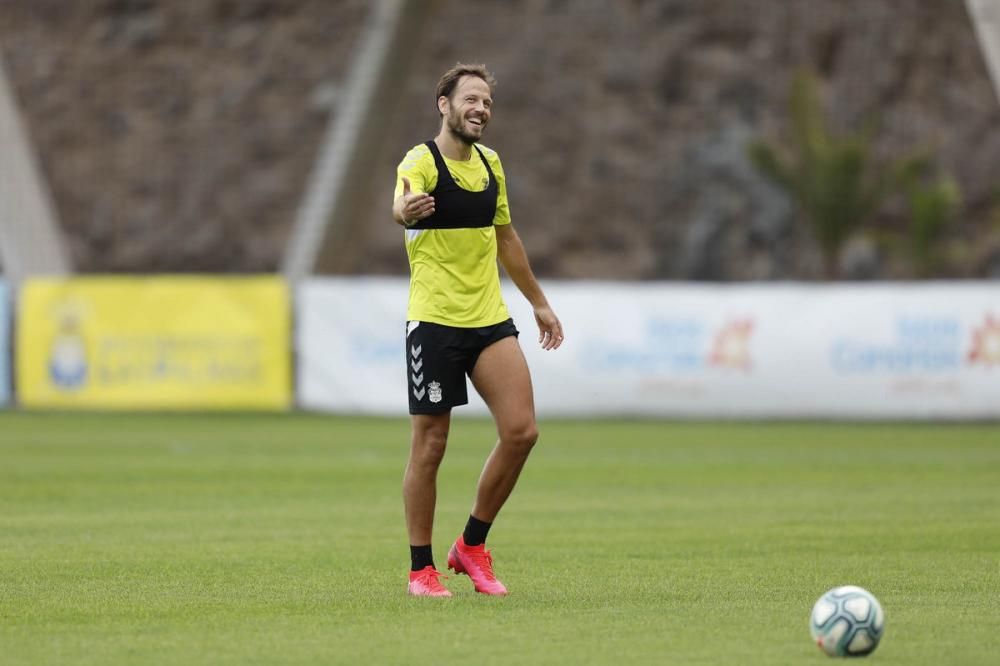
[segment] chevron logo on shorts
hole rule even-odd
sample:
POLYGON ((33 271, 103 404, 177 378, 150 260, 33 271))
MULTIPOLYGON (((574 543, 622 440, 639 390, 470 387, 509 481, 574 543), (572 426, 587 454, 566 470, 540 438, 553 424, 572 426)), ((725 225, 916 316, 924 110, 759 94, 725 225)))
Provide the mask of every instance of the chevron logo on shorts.
POLYGON ((424 377, 423 373, 417 374, 423 366, 423 361, 421 357, 422 350, 422 346, 415 346, 411 345, 410 351, 411 355, 411 360, 410 364, 413 371, 410 376, 413 386, 412 391, 417 400, 423 400, 426 390, 423 386, 424 377))

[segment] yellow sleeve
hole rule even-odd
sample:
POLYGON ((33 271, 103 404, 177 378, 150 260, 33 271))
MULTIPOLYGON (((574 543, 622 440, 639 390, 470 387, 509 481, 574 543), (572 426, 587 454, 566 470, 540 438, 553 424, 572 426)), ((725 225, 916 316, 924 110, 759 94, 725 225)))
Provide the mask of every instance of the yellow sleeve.
POLYGON ((395 189, 393 197, 394 202, 403 192, 402 177, 407 177, 410 182, 410 189, 412 193, 424 193, 433 190, 437 181, 437 171, 433 156, 425 144, 419 144, 411 149, 397 167, 397 173, 395 189))
POLYGON ((511 223, 511 219, 507 194, 505 174, 500 160, 498 154, 494 151, 480 144, 480 147, 487 159, 497 181, 498 189, 497 207, 495 216, 493 222, 494 225, 505 225, 511 223))

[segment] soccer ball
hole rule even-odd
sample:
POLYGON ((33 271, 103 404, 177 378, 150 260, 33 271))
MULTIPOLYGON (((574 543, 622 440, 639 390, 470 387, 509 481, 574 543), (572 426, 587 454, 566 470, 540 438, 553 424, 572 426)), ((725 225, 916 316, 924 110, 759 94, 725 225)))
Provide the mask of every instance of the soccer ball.
POLYGON ((831 656, 851 657, 868 655, 875 650, 884 632, 884 613, 877 599, 865 589, 855 586, 842 586, 830 590, 820 597, 812 609, 810 624, 812 637, 822 651, 831 656))

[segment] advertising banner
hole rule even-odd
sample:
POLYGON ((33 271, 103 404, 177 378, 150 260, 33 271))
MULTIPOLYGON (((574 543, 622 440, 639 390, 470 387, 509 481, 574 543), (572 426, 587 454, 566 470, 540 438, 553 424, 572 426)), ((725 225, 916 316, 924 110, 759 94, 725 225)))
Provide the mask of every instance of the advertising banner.
POLYGON ((290 302, 285 281, 275 277, 224 278, 164 276, 147 278, 115 277, 28 280, 22 288, 18 311, 16 357, 18 399, 23 407, 122 409, 229 409, 284 410, 291 404, 290 349, 290 302))
MULTIPOLYGON (((530 307, 510 283, 502 286, 532 373, 538 413, 555 416, 635 416, 709 418, 1000 419, 1000 285, 988 282, 855 284, 851 285, 720 285, 657 283, 546 282, 546 293, 565 326, 566 342, 560 350, 544 352, 537 345, 537 330, 530 307)), ((407 284, 405 279, 342 279, 310 280, 298 287, 298 392, 301 407, 346 412, 405 415, 407 411, 404 330, 407 284)), ((488 413, 471 386, 468 413, 488 413)))
POLYGON ((10 308, 10 297, 7 284, 0 279, 0 407, 8 405, 11 397, 10 364, 10 327, 11 323, 10 308))
POLYGON ((404 354, 405 328, 408 282, 400 278, 318 278, 300 282, 296 289, 296 392, 299 406, 310 409, 355 413, 402 415, 406 413, 407 388, 404 354))

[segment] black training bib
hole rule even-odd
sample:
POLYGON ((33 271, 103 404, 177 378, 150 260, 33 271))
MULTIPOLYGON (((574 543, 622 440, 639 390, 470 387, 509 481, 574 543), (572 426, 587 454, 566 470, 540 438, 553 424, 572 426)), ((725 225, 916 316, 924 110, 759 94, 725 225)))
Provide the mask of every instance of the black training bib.
POLYGON ((487 170, 489 181, 486 189, 480 192, 473 192, 462 188, 453 179, 435 142, 432 140, 425 143, 433 155, 438 174, 437 183, 433 191, 429 192, 435 198, 435 213, 409 226, 410 229, 439 229, 482 228, 492 226, 497 207, 498 187, 495 177, 484 155, 477 146, 473 146, 487 170))

